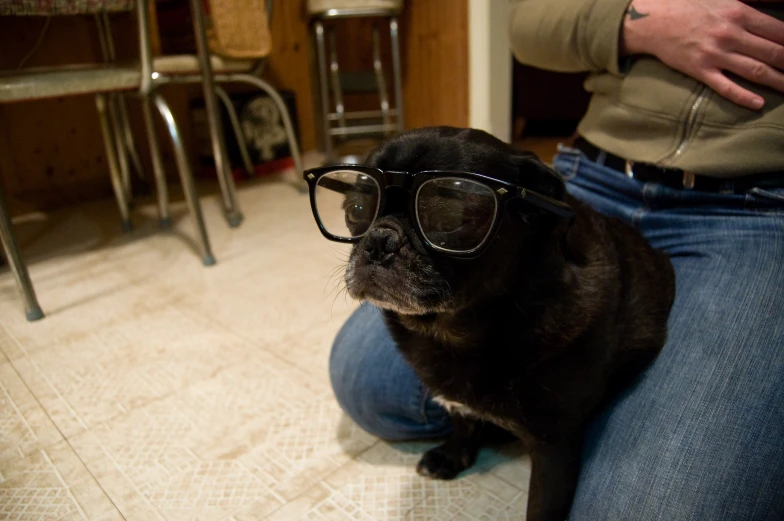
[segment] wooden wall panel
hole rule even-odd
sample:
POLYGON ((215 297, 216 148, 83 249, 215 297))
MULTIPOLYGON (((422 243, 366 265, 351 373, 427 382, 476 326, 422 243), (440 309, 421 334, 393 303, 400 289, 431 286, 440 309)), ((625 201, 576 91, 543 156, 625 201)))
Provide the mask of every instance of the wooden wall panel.
POLYGON ((311 72, 308 18, 306 13, 304 0, 274 0, 271 28, 273 48, 267 62, 265 78, 278 88, 291 90, 295 93, 302 146, 304 150, 316 149, 316 140, 311 72))
MULTIPOLYGON (((93 97, 83 96, 66 100, 51 100, 4 105, 0 105, 0 177, 14 212, 45 208, 101 196, 110 191, 103 190, 104 182, 93 184, 92 180, 105 179, 106 167, 93 97)), ((85 17, 53 18, 37 52, 31 56, 26 65, 32 67, 46 65, 100 61, 100 50, 92 19, 85 17)), ((14 69, 35 43, 45 22, 42 17, 0 17, 0 69, 14 69)))
MULTIPOLYGON (((0 179, 13 213, 40 210, 112 195, 93 96, 61 99, 0 106, 0 179)), ((443 124, 463 126, 468 124, 468 51, 467 0, 407 0, 400 22, 406 128, 443 124)), ((299 125, 303 150, 316 148, 316 122, 314 106, 313 55, 304 0, 276 0, 272 23, 273 51, 268 61, 265 78, 278 88, 293 90, 296 95, 299 125)), ((90 17, 54 17, 38 52, 28 61, 27 66, 100 61, 100 50, 93 21, 90 17)), ((0 69, 13 69, 33 45, 44 22, 42 18, 0 17, 0 69)), ((370 21, 344 21, 347 25, 337 41, 343 70, 357 70, 371 66, 370 21)), ((190 141, 188 109, 190 100, 200 96, 199 86, 166 86, 164 93, 181 125, 186 143, 190 141)), ((136 56, 135 24, 131 14, 124 14, 113 17, 119 57, 136 56)), ((139 150, 146 166, 149 162, 138 104, 131 101, 129 108, 139 150)), ((164 144, 164 158, 170 173, 174 173, 169 147, 164 144)), ((382 45, 388 49, 388 36, 382 31, 382 45)), ((366 96, 359 102, 366 104, 375 102, 366 96)), ((387 59, 387 70, 391 72, 391 65, 387 59)), ((161 126, 159 136, 166 137, 161 126)))
POLYGON ((404 64, 404 100, 407 128, 437 125, 468 126, 469 118, 468 8, 467 0, 408 0, 406 9, 401 17, 402 49, 404 64))

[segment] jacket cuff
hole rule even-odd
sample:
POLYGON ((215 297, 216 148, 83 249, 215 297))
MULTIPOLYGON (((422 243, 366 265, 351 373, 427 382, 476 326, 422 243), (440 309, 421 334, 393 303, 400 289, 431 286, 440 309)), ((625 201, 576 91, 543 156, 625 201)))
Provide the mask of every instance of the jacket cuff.
POLYGON ((621 70, 620 43, 626 11, 632 0, 595 0, 592 6, 587 12, 585 18, 579 22, 580 28, 579 37, 580 43, 579 50, 585 54, 581 58, 595 70, 606 70, 619 76, 626 72, 621 70))

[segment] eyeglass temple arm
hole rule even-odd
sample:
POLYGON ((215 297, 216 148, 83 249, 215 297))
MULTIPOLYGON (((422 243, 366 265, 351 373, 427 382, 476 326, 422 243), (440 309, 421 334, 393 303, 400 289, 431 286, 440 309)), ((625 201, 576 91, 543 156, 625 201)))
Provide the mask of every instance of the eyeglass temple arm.
POLYGON ((563 202, 535 192, 521 188, 520 191, 520 197, 529 203, 537 207, 558 215, 559 217, 568 218, 574 216, 574 210, 567 204, 563 202))

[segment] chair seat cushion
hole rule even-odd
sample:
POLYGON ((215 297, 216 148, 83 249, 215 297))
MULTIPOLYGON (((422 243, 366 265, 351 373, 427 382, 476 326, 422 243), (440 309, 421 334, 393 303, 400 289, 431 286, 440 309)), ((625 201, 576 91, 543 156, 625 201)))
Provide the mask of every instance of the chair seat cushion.
POLYGON ((30 16, 35 15, 47 16, 52 15, 69 15, 92 14, 102 12, 116 12, 133 10, 136 4, 136 0, 9 0, 2 0, 0 4, 0 15, 30 16))
POLYGON ((369 16, 383 14, 389 15, 398 13, 403 8, 403 0, 307 0, 307 9, 310 16, 327 16, 331 17, 346 16, 369 16))
MULTIPOLYGON (((166 75, 200 74, 199 58, 195 55, 167 55, 153 58, 153 71, 166 75)), ((223 73, 239 73, 246 72, 252 69, 257 60, 243 59, 230 59, 221 57, 216 55, 211 55, 211 64, 214 74, 223 73)))
POLYGON ((0 103, 20 101, 112 91, 134 90, 139 88, 141 76, 138 66, 128 67, 97 65, 76 66, 49 68, 33 68, 10 72, 0 72, 0 103))

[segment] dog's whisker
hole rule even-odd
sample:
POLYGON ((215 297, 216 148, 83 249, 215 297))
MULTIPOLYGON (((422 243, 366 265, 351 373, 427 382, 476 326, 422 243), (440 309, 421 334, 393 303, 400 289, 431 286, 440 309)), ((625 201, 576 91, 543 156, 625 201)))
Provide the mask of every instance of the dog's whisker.
POLYGON ((332 288, 330 291, 330 295, 334 291, 342 289, 347 287, 347 282, 344 276, 340 276, 340 273, 336 273, 336 275, 330 278, 329 282, 333 283, 332 284, 332 288))
POLYGON ((339 283, 345 279, 342 272, 341 271, 337 271, 333 273, 333 274, 329 276, 327 280, 327 284, 332 283, 339 283))
POLYGON ((337 300, 340 296, 342 292, 343 293, 347 294, 347 286, 343 285, 343 286, 338 288, 336 292, 331 305, 330 312, 331 314, 334 313, 334 307, 337 300))
POLYGON ((336 283, 326 293, 325 297, 329 297, 330 296, 339 294, 339 293, 341 289, 341 285, 338 283, 336 283))
POLYGON ((350 253, 339 253, 341 254, 336 254, 334 255, 334 259, 342 263, 347 263, 350 259, 350 253))
MULTIPOLYGON (((331 282, 334 286, 338 286, 342 283, 345 283, 344 277, 342 275, 346 268, 345 266, 338 266, 333 268, 332 272, 327 279, 326 283, 325 281, 324 291, 327 292, 327 288, 331 282)), ((334 289, 328 292, 330 295, 334 289)))

